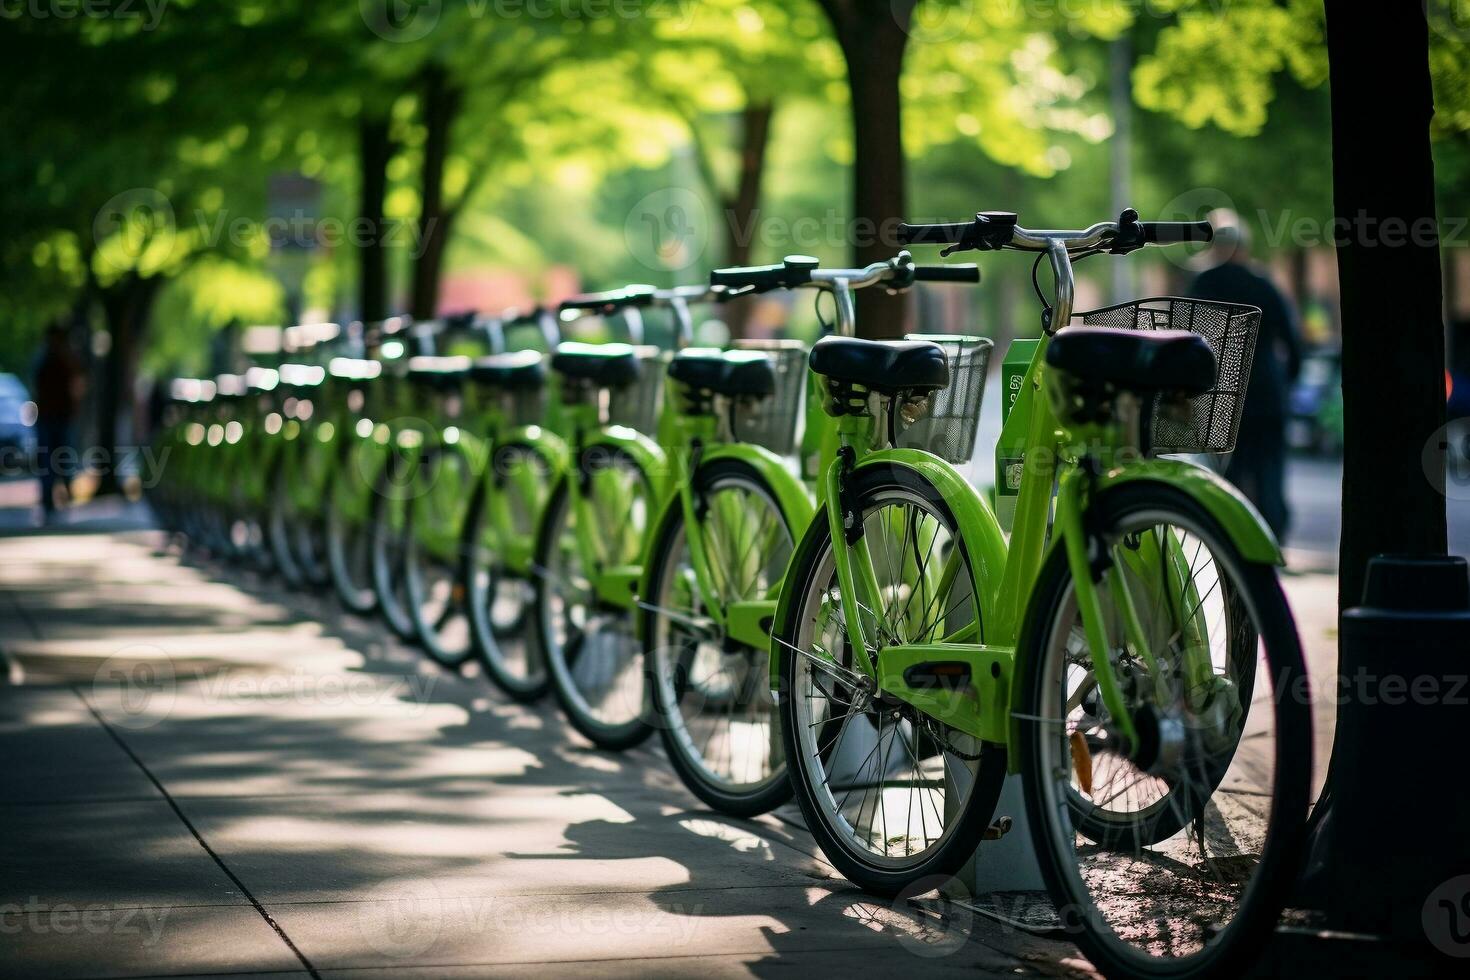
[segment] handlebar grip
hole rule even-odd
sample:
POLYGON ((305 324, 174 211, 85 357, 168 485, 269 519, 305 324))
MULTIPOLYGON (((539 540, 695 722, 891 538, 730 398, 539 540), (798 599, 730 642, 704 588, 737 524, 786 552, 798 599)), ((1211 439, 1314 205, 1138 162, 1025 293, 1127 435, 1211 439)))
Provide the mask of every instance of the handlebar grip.
POLYGON ((811 272, 818 266, 818 261, 810 256, 793 255, 786 257, 782 264, 752 267, 736 267, 713 270, 710 276, 711 287, 748 292, 761 293, 777 289, 791 289, 811 282, 811 272))
POLYGON ((559 309, 563 311, 590 311, 608 314, 631 307, 643 307, 649 305, 655 297, 651 286, 635 285, 612 291, 568 298, 559 304, 559 309))
POLYGON ((929 244, 944 245, 958 243, 973 225, 973 221, 931 224, 900 224, 898 231, 901 244, 929 244))
POLYGON ((712 287, 724 287, 729 289, 753 288, 759 291, 779 287, 785 271, 784 265, 773 265, 753 267, 736 267, 713 270, 710 275, 710 283, 712 287))
POLYGON ((1163 245, 1197 242, 1207 243, 1213 241, 1213 228, 1208 221, 1201 220, 1193 222, 1139 222, 1145 243, 1163 245))
POLYGON ((915 266, 914 275, 916 281, 966 283, 973 284, 981 282, 981 272, 978 266, 972 263, 962 264, 926 266, 915 266))

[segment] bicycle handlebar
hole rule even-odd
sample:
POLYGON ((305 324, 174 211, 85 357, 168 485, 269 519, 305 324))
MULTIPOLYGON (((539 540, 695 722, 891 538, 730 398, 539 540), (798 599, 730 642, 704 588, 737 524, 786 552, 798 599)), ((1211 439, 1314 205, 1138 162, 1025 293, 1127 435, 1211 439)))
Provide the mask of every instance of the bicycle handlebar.
POLYGON ((981 280, 980 268, 974 264, 965 264, 914 266, 914 277, 916 281, 935 282, 948 282, 978 284, 981 280))
POLYGON ((884 282, 892 289, 906 289, 917 281, 938 282, 979 283, 981 277, 979 268, 973 264, 916 266, 908 252, 904 250, 892 259, 875 263, 863 268, 843 269, 818 268, 818 260, 809 256, 789 256, 779 265, 719 269, 711 273, 711 286, 731 290, 731 295, 742 295, 809 286, 831 289, 841 282, 846 288, 860 288, 884 282))
POLYGON ((1126 209, 1117 222, 1105 222, 1075 230, 1033 230, 1018 225, 1016 214, 1008 212, 979 212, 973 221, 899 225, 899 237, 905 244, 935 244, 948 246, 942 254, 965 250, 990 250, 1011 249, 1046 253, 1059 244, 1072 254, 1101 248, 1114 254, 1125 254, 1147 245, 1166 245, 1190 242, 1210 242, 1214 232, 1208 221, 1184 222, 1141 222, 1133 209, 1126 209))
POLYGON ((1196 242, 1207 243, 1213 241, 1213 229, 1209 222, 1204 220, 1193 222, 1140 222, 1147 243, 1162 245, 1196 242))
POLYGON ((609 315, 625 309, 646 307, 652 305, 656 298, 657 291, 652 286, 641 284, 634 284, 616 290, 573 297, 563 300, 559 305, 559 312, 582 312, 609 315))

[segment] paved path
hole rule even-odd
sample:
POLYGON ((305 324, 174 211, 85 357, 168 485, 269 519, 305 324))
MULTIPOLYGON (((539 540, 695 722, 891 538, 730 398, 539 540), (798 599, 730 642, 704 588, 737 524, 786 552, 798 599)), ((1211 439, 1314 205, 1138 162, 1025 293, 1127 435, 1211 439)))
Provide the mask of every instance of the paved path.
POLYGON ((451 678, 327 603, 228 580, 159 552, 156 534, 124 530, 0 538, 0 641, 23 685, 0 685, 0 742, 7 750, 0 790, 0 977, 276 976, 373 977, 792 974, 799 971, 1064 976, 1087 972, 1071 946, 1030 936, 982 918, 960 922, 938 950, 917 936, 916 918, 863 895, 833 876, 792 814, 736 822, 704 811, 679 784, 654 745, 618 757, 578 743, 552 709, 512 706, 478 678, 451 678))

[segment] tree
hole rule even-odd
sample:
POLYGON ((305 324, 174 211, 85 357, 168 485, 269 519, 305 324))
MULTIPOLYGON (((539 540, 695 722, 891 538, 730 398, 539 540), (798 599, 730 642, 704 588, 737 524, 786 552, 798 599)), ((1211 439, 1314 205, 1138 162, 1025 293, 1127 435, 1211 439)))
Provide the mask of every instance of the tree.
MULTIPOLYGON (((853 145, 850 229, 853 262, 860 266, 892 257, 896 246, 895 223, 907 215, 900 82, 915 0, 819 0, 830 21, 847 68, 853 145)), ((903 298, 874 289, 859 291, 859 330, 869 337, 900 337, 904 331, 905 305, 903 298)))
POLYGON ((1346 0, 1328 0, 1326 25, 1331 77, 1335 209, 1340 228, 1337 244, 1343 327, 1342 375, 1345 435, 1339 597, 1343 608, 1360 601, 1368 558, 1379 553, 1444 554, 1447 548, 1445 465, 1444 329, 1430 129, 1435 110, 1429 63, 1429 35, 1423 8, 1413 4, 1390 14, 1346 0))

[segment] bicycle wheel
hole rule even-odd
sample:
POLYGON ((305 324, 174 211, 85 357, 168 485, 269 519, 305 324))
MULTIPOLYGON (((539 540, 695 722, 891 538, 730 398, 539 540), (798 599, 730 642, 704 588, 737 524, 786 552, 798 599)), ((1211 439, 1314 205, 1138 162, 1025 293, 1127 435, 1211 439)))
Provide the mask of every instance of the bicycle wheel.
POLYGON ((542 517, 535 555, 536 581, 535 622, 538 643, 559 702, 574 728, 600 748, 619 751, 639 744, 652 733, 642 644, 635 632, 632 610, 597 600, 593 576, 606 570, 638 564, 654 501, 651 479, 632 456, 618 448, 598 446, 584 454, 573 477, 585 479, 585 501, 594 526, 581 529, 573 512, 567 478, 560 480, 542 517), (578 535, 596 557, 592 567, 583 567, 578 535))
POLYGON ((290 468, 286 459, 286 452, 294 451, 294 447, 287 447, 278 455, 269 478, 269 501, 265 526, 266 539, 275 567, 285 584, 292 588, 300 588, 306 584, 306 577, 299 564, 291 540, 290 512, 293 508, 292 496, 290 490, 290 468))
POLYGON ((1130 484, 1099 494, 1089 505, 1088 523, 1100 536, 1110 563, 1100 583, 1109 653, 1138 738, 1127 740, 1101 699, 1065 556, 1059 548, 1042 569, 1023 634, 1014 709, 1020 721, 1020 759, 1030 824, 1044 878, 1083 951, 1106 976, 1197 977, 1235 974, 1259 949, 1294 881, 1310 786, 1311 724, 1302 656, 1293 621, 1273 568, 1247 562, 1216 520, 1188 495, 1163 483, 1130 484), (1142 656, 1123 624, 1130 603, 1152 658, 1142 656))
MULTIPOLYGON (((642 611, 654 711, 667 754, 686 787, 712 808, 736 816, 755 816, 791 799, 775 705, 769 687, 769 649, 750 648, 722 634, 708 616, 695 583, 683 507, 673 506, 655 536, 649 559, 652 577, 642 611)), ((720 604, 727 609, 733 601, 767 599, 781 582, 794 547, 793 533, 772 489, 756 468, 738 460, 721 460, 701 467, 692 475, 692 486, 701 518, 697 528, 720 604)))
POLYGON ((535 635, 529 624, 535 593, 533 579, 524 556, 514 568, 506 559, 507 550, 529 556, 533 545, 537 523, 545 504, 553 464, 540 449, 528 443, 510 443, 495 451, 493 472, 483 481, 471 506, 466 533, 464 579, 467 591, 466 600, 474 650, 492 681, 514 700, 530 703, 546 694, 550 681, 535 635), (503 519, 497 520, 497 508, 503 519))
POLYGON ((332 463, 332 454, 316 440, 307 438, 296 447, 292 475, 294 492, 287 492, 284 511, 284 527, 287 546, 305 584, 319 589, 332 583, 327 555, 327 534, 324 490, 329 484, 327 469, 332 463), (311 506, 302 506, 303 497, 311 502, 311 506))
POLYGON ((409 612, 411 600, 408 594, 404 563, 406 551, 405 532, 413 496, 416 491, 419 459, 396 450, 391 452, 376 481, 369 528, 372 584, 378 611, 393 633, 402 640, 416 641, 415 624, 409 612))
MULTIPOLYGON (((953 875, 975 850, 995 808, 1006 770, 1005 749, 976 739, 880 691, 855 666, 847 637, 829 522, 819 517, 809 528, 792 563, 786 587, 794 598, 775 641, 781 657, 780 718, 792 784, 809 828, 834 867, 855 884, 878 894, 893 895, 922 878, 953 875)), ((891 642, 935 640, 974 623, 978 617, 973 572, 960 539, 953 512, 935 487, 915 471, 892 465, 857 468, 847 480, 882 595, 861 626, 866 647, 875 653, 891 642), (961 564, 946 591, 932 586, 945 580, 940 570, 951 560, 961 564)))
MULTIPOLYGON (((356 509, 346 498, 352 491, 355 474, 345 476, 338 474, 331 477, 326 494, 325 553, 327 568, 333 588, 343 606, 353 613, 367 615, 375 611, 377 602, 372 581, 372 543, 369 523, 352 515, 356 509)), ((371 506, 365 501, 361 504, 366 508, 371 506)))
POLYGON ((459 548, 462 539, 464 510, 460 503, 467 497, 474 475, 464 454, 450 448, 440 448, 421 459, 420 491, 407 508, 403 534, 402 572, 406 611, 413 624, 415 638, 431 658, 445 668, 459 668, 473 653, 465 599, 465 587, 461 575, 463 563, 459 548))

